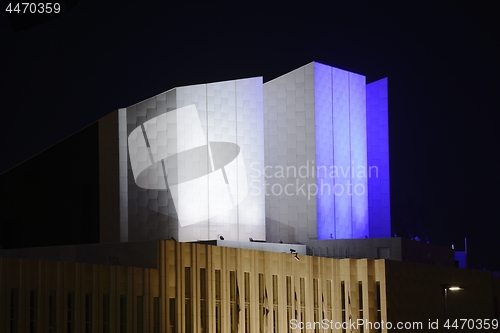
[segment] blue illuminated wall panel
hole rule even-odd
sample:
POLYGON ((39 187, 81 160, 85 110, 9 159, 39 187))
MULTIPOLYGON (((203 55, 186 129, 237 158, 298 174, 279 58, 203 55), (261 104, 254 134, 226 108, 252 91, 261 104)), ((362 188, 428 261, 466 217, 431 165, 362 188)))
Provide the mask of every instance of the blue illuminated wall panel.
MULTIPOLYGON (((308 189, 307 194, 307 200, 305 200, 307 204, 307 225, 303 226, 303 220, 299 220, 300 224, 299 230, 300 234, 299 240, 304 243, 306 238, 307 240, 317 238, 317 202, 314 193, 314 185, 316 185, 316 174, 314 171, 316 163, 316 137, 315 133, 316 129, 315 106, 314 62, 304 66, 305 84, 305 108, 304 106, 306 121, 306 138, 305 143, 306 149, 305 153, 306 159, 305 165, 304 161, 299 159, 300 162, 308 167, 309 173, 307 179, 307 186, 311 188, 311 190, 308 189)), ((296 198, 300 201, 301 195, 296 198)))
POLYGON ((368 190, 366 170, 367 168, 367 152, 366 129, 366 104, 365 77, 361 75, 353 73, 349 73, 349 110, 351 167, 350 170, 352 187, 349 191, 351 192, 351 214, 352 238, 361 238, 369 236, 368 211, 368 190))
MULTIPOLYGON (((377 227, 370 227, 369 202, 370 189, 369 174, 368 145, 371 139, 367 136, 366 101, 366 84, 364 76, 314 62, 264 84, 265 134, 265 159, 269 174, 275 172, 279 168, 308 169, 308 177, 288 175, 284 178, 271 174, 266 179, 267 185, 266 208, 266 225, 268 241, 306 242, 310 239, 332 239, 363 238, 371 235, 377 227), (275 185, 278 190, 288 186, 296 191, 292 195, 272 192, 275 185), (298 190, 301 185, 305 185, 305 194, 298 190)), ((382 186, 379 181, 376 186, 382 186)))
POLYGON ((367 150, 368 164, 371 169, 368 180, 369 202, 370 237, 390 237, 391 233, 390 216, 390 190, 389 167, 389 150, 388 97, 388 80, 385 78, 371 83, 366 86, 366 106, 367 150))
POLYGON ((323 239, 327 239, 336 234, 335 215, 335 197, 334 192, 335 178, 331 176, 331 167, 333 164, 333 122, 332 67, 318 63, 314 63, 314 75, 316 138, 316 182, 318 190, 317 201, 317 216, 318 236, 323 239))
MULTIPOLYGON (((332 67, 333 109, 333 164, 337 173, 334 179, 335 183, 335 223, 336 233, 332 235, 335 239, 350 238, 354 237, 351 222, 352 214, 351 210, 352 206, 352 198, 347 191, 348 187, 351 182, 351 177, 348 171, 351 164, 350 135, 350 129, 349 72, 332 67)), ((329 235, 319 235, 321 239, 329 238, 329 235)))

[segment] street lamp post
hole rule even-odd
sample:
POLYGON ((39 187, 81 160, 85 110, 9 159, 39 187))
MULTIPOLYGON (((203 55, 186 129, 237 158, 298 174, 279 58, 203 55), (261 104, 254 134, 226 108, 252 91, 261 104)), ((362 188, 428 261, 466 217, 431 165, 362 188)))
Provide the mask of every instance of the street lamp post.
MULTIPOLYGON (((455 291, 464 290, 464 288, 462 287, 457 286, 448 284, 442 284, 441 287, 443 288, 444 298, 444 324, 446 324, 447 316, 447 303, 448 291, 455 291)), ((449 325, 448 328, 449 330, 449 325)))

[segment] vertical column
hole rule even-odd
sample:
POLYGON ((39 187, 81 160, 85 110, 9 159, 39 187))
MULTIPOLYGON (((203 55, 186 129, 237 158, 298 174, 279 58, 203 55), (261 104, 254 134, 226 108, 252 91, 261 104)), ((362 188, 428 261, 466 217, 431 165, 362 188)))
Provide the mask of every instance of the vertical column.
MULTIPOLYGON (((278 176, 278 181, 279 187, 271 188, 271 196, 280 196, 280 213, 281 221, 301 231, 295 231, 294 238, 298 236, 307 235, 307 229, 305 229, 307 221, 306 212, 307 212, 306 199, 300 194, 295 191, 288 191, 289 184, 296 188, 297 181, 300 183, 306 183, 309 179, 304 179, 298 175, 294 175, 294 172, 288 172, 288 167, 299 169, 307 163, 306 149, 307 143, 305 136, 305 110, 295 102, 299 99, 304 99, 305 91, 305 69, 301 68, 284 76, 281 82, 281 92, 284 97, 283 101, 286 108, 282 116, 279 125, 279 135, 285 147, 278 152, 283 157, 278 161, 278 165, 284 168, 283 176, 278 176), (303 216, 299 218, 299 202, 301 202, 303 216), (298 119, 301 112, 300 121, 298 119)), ((274 169, 274 175, 280 175, 279 169, 274 169)), ((285 229, 279 232, 286 233, 285 229)), ((289 233, 293 229, 288 229, 289 233)))
MULTIPOLYGON (((315 126, 316 122, 315 115, 315 106, 314 62, 304 66, 305 86, 304 106, 305 114, 305 149, 306 163, 301 163, 299 167, 306 167, 308 171, 307 174, 306 194, 307 198, 307 219, 304 226, 304 220, 299 216, 299 234, 298 241, 304 243, 317 238, 317 210, 316 193, 314 193, 314 186, 316 182, 315 168, 316 164, 316 149, 315 126)), ((300 194, 297 199, 300 201, 300 194)), ((299 116, 299 111, 296 115, 299 116)))
POLYGON ((237 213, 238 221, 238 240, 246 241, 250 238, 266 240, 265 213, 265 196, 264 177, 261 171, 264 166, 264 125, 263 92, 262 77, 234 81, 236 89, 236 139, 230 142, 236 142, 240 151, 237 157, 237 182, 230 182, 233 194, 235 184, 237 185, 236 192, 237 213))
POLYGON ((362 238, 369 236, 368 213, 368 190, 366 168, 367 170, 366 127, 366 108, 365 77, 361 75, 353 73, 349 73, 349 87, 350 135, 351 163, 350 173, 352 186, 349 190, 352 204, 351 212, 352 238, 362 238))
POLYGON ((314 64, 311 63, 278 78, 268 82, 264 86, 265 95, 266 147, 266 194, 266 227, 268 234, 268 241, 301 242, 307 242, 310 237, 316 237, 317 232, 316 215, 316 193, 308 196, 310 185, 317 185, 313 171, 316 157, 315 119, 314 104, 314 64))
POLYGON ((334 179, 331 174, 333 162, 333 121, 332 88, 332 67, 314 62, 314 80, 315 102, 315 124, 316 146, 316 163, 315 167, 316 175, 316 183, 318 193, 316 197, 317 207, 317 221, 318 239, 329 239, 331 234, 336 235, 335 224, 335 197, 333 192, 334 186, 334 179))
MULTIPOLYGON (((146 239, 150 240, 167 237, 166 216, 158 214, 160 207, 167 203, 161 203, 167 187, 165 174, 161 160, 164 158, 163 153, 166 149, 166 134, 163 129, 167 126, 165 120, 167 111, 166 102, 166 92, 151 98, 151 104, 146 110, 146 120, 138 130, 142 129, 145 140, 148 147, 148 152, 151 159, 152 165, 148 167, 145 173, 147 178, 147 197, 143 199, 145 206, 141 207, 144 212, 141 214, 147 215, 147 232, 146 239)), ((166 206, 161 208, 166 211, 166 206)))
POLYGON ((169 91, 124 109, 120 109, 118 114, 119 138, 120 200, 120 241, 127 241, 166 238, 169 233, 167 222, 168 204, 168 196, 166 190, 165 172, 161 161, 164 157, 167 143, 165 124, 160 121, 166 118, 165 113, 175 105, 175 92, 169 91), (130 159, 130 165, 127 160, 127 145, 130 159))
MULTIPOLYGON (((208 144, 207 146, 208 137, 207 86, 204 84, 185 87, 177 88, 177 110, 183 107, 195 106, 197 113, 188 116, 178 112, 177 119, 172 119, 172 123, 167 125, 167 134, 169 142, 169 151, 170 149, 170 142, 177 152, 181 152, 185 150, 185 146, 190 148, 197 147, 199 148, 191 154, 186 156, 186 160, 178 159, 171 169, 167 170, 167 174, 179 172, 185 173, 188 168, 198 175, 206 175, 211 168, 208 164, 208 144), (203 144, 190 142, 188 137, 189 133, 201 133, 195 136, 203 136, 203 144), (186 140, 183 144, 178 140, 182 137, 186 140)), ((179 184, 177 197, 186 204, 181 207, 176 207, 179 217, 179 241, 190 241, 198 239, 206 239, 207 236, 201 234, 201 230, 207 230, 209 223, 210 210, 209 201, 209 177, 203 176, 179 184), (200 216, 206 217, 206 220, 187 225, 182 221, 182 217, 179 213, 182 209, 188 215, 194 214, 198 220, 200 216)), ((173 197, 175 189, 169 185, 173 197)), ((197 141, 202 141, 201 138, 197 141)), ((178 156, 182 157, 180 153, 178 156)))
MULTIPOLYGON (((264 96, 264 114, 265 154, 264 165, 254 165, 253 168, 259 168, 264 172, 266 171, 265 167, 277 164, 279 147, 278 138, 278 110, 277 87, 277 80, 273 80, 263 84, 264 96)), ((280 238, 279 215, 279 199, 276 197, 265 196, 266 232, 267 240, 276 242, 280 238)), ((263 174, 265 184, 263 189, 264 193, 267 193, 269 186, 273 180, 267 178, 267 174, 263 174)), ((253 187, 250 191, 254 192, 253 187)))
MULTIPOLYGON (((276 177, 276 172, 281 168, 286 170, 289 160, 293 156, 289 156, 289 142, 288 137, 287 118, 289 113, 292 114, 296 111, 292 109, 295 91, 287 91, 287 79, 290 80, 291 75, 293 80, 294 73, 290 73, 277 79, 276 80, 276 98, 277 102, 276 106, 277 118, 277 136, 278 142, 277 149, 277 153, 274 158, 274 162, 268 172, 270 177, 268 189, 266 195, 277 203, 278 211, 278 221, 274 222, 278 224, 280 238, 283 236, 287 239, 295 237, 294 233, 296 233, 297 223, 297 219, 290 218, 289 214, 289 210, 291 198, 281 193, 280 189, 284 188, 289 181, 286 174, 276 177)), ((296 151, 292 151, 294 155, 296 151)))
POLYGON ((128 187, 127 146, 127 114, 126 109, 118 109, 118 124, 119 146, 119 213, 120 235, 120 242, 127 242, 129 237, 128 236, 128 187))
POLYGON ((389 147, 388 106, 388 80, 385 78, 371 83, 366 86, 366 107, 367 147, 368 181, 369 205, 370 237, 390 237, 391 233, 390 214, 390 189, 389 166, 389 147))
MULTIPOLYGON (((131 164, 131 171, 135 169, 143 169, 152 164, 151 157, 148 153, 148 144, 143 134, 141 127, 149 118, 147 117, 148 109, 153 109, 155 105, 154 99, 149 99, 127 108, 127 127, 129 152, 131 164), (137 164, 132 163, 135 160, 137 164)), ((148 230, 148 212, 147 208, 148 202, 148 190, 135 184, 143 184, 146 188, 148 181, 148 171, 138 176, 134 182, 132 172, 129 172, 128 195, 129 241, 147 240, 148 230)))
POLYGON ((209 152, 209 158, 213 166, 212 172, 209 176, 209 195, 210 225, 210 238, 214 239, 221 233, 226 239, 237 240, 237 227, 238 223, 236 186, 237 180, 237 168, 235 159, 239 152, 236 145, 229 145, 225 143, 236 143, 237 128, 236 117, 236 90, 234 81, 207 84, 207 121, 209 152))
POLYGON ((335 212, 335 216, 336 234, 332 234, 332 238, 340 239, 345 238, 352 238, 351 217, 351 197, 347 191, 351 181, 349 170, 351 162, 350 149, 349 90, 349 72, 340 69, 332 68, 333 110, 333 136, 334 178, 335 212))

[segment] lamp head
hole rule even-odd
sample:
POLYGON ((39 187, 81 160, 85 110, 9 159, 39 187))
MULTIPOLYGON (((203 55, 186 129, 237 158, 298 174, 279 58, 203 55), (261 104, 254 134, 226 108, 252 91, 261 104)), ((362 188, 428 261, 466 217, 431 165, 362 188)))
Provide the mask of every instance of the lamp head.
POLYGON ((455 285, 447 284, 443 284, 440 286, 444 289, 442 290, 458 291, 463 290, 466 288, 455 285))

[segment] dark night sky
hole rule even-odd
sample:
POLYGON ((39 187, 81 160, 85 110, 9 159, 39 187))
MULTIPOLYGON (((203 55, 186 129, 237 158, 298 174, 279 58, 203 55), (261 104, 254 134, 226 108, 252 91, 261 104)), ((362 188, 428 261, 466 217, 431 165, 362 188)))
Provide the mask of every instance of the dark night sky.
POLYGON ((159 4, 138 7, 127 2, 104 4, 100 1, 80 1, 65 14, 44 24, 14 32, 3 10, 0 27, 2 40, 0 90, 2 120, 0 169, 2 173, 116 109, 127 106, 177 86, 257 76, 269 80, 314 60, 333 66, 366 75, 368 82, 389 76, 389 101, 392 215, 393 233, 408 237, 417 236, 433 243, 462 249, 464 236, 468 241, 470 264, 474 267, 500 270, 498 239, 500 235, 499 116, 500 23, 496 7, 457 2, 429 6, 411 6, 402 3, 390 6, 352 4, 344 5, 292 7, 178 6, 159 4))

